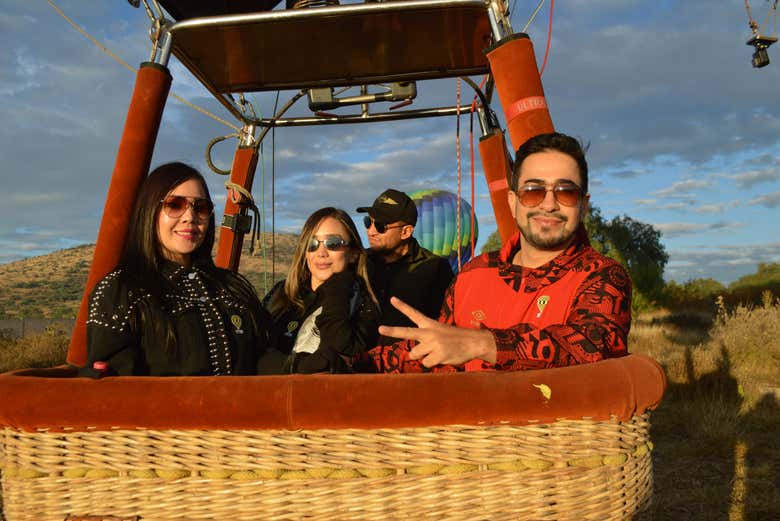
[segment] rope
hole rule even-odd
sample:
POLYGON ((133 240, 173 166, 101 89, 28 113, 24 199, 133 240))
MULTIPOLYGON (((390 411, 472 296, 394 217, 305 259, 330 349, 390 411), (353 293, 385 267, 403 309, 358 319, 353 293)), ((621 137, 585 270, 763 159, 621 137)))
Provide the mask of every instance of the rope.
MULTIPOLYGON (((59 15, 75 29, 118 63, 133 73, 137 73, 138 69, 134 68, 83 29, 70 18, 51 0, 46 1, 59 15)), ((170 97, 210 118, 227 126, 237 131, 241 131, 239 127, 225 120, 201 107, 197 106, 172 92, 168 94, 170 97)))
POLYGON ((224 183, 225 188, 228 190, 228 195, 233 203, 237 204, 241 203, 241 197, 237 196, 236 192, 241 196, 245 197, 253 205, 253 197, 249 191, 242 186, 229 180, 224 183))
POLYGON ((744 0, 745 7, 749 20, 749 26, 755 35, 758 31, 759 26, 752 16, 751 11, 750 5, 748 0, 744 0))
POLYGON ((210 140, 205 151, 205 158, 208 166, 215 174, 220 175, 230 175, 231 171, 221 169, 214 164, 211 159, 211 151, 214 145, 229 138, 236 138, 240 139, 240 134, 236 133, 233 133, 217 137, 210 140))
POLYGON ((261 168, 261 210, 260 214, 262 219, 259 228, 261 230, 260 239, 261 243, 260 245, 263 258, 263 293, 265 294, 269 291, 269 286, 267 278, 267 271, 265 268, 267 264, 267 250, 265 242, 265 234, 261 232, 268 231, 265 228, 265 174, 264 151, 264 142, 261 142, 259 148, 261 168))
MULTIPOLYGON (((271 215, 272 213, 271 222, 271 245, 272 251, 271 266, 272 284, 275 284, 275 261, 276 257, 275 240, 275 129, 272 129, 271 144, 272 148, 271 183, 271 215)), ((267 271, 267 266, 264 262, 264 270, 267 271)))
POLYGON ((159 40, 162 30, 162 19, 158 18, 154 18, 153 22, 153 28, 152 32, 151 37, 153 44, 152 49, 149 60, 152 63, 155 59, 159 45, 159 40))
POLYGON ((457 260, 458 272, 461 268, 461 255, 460 251, 461 239, 461 178, 461 161, 460 138, 460 119, 461 81, 459 77, 457 81, 456 98, 456 147, 457 169, 457 190, 456 213, 457 260))
POLYGON ((251 193, 242 186, 229 180, 223 184, 228 191, 228 196, 234 204, 240 204, 245 206, 253 212, 254 217, 252 225, 252 233, 250 241, 249 250, 250 256, 254 253, 257 242, 259 242, 260 230, 260 212, 251 193), (240 196, 236 196, 236 192, 245 198, 242 200, 240 196))
POLYGON ((470 131, 469 135, 470 157, 471 194, 470 230, 471 231, 470 244, 471 253, 470 257, 472 260, 475 256, 475 177, 475 165, 474 160, 475 156, 474 149, 474 108, 475 102, 473 102, 470 117, 470 131))
MULTIPOLYGON (((521 32, 526 34, 529 27, 533 22, 536 16, 537 16, 543 5, 545 0, 540 0, 537 6, 533 12, 531 16, 525 25, 521 32)), ((514 8, 514 2, 512 8, 513 10, 514 8)))
MULTIPOLYGON (((253 212, 252 231, 249 247, 249 251, 250 255, 254 254, 255 249, 258 248, 262 251, 265 259, 265 248, 263 242, 262 225, 264 222, 264 212, 258 208, 251 193, 240 185, 229 180, 223 183, 228 192, 228 196, 234 204, 241 205, 246 207, 253 212)), ((206 161, 210 169, 218 175, 230 175, 232 170, 225 170, 221 169, 214 164, 211 159, 211 151, 213 146, 217 143, 233 137, 240 139, 240 134, 233 133, 215 138, 210 141, 206 149, 205 156, 206 161)), ((261 206, 264 211, 264 160, 262 143, 260 143, 259 150, 260 150, 261 178, 261 206)), ((264 270, 263 281, 263 287, 265 293, 268 289, 265 271, 264 270)))
MULTIPOLYGON (((257 227, 259 238, 258 240, 263 259, 263 293, 265 294, 269 291, 269 286, 267 278, 267 251, 264 232, 267 232, 265 217, 265 170, 264 147, 264 140, 261 138, 258 142, 259 158, 261 173, 261 198, 260 211, 255 214, 256 221, 259 220, 257 227)), ((257 119, 257 115, 254 108, 254 103, 247 102, 242 93, 241 98, 241 103, 244 110, 249 110, 253 118, 257 119)), ((258 109, 260 113, 259 116, 262 120, 262 110, 258 109)), ((254 252, 250 247, 250 253, 254 252)))
POLYGON ((745 7, 749 20, 749 26, 754 35, 759 36, 762 28, 769 22, 770 17, 773 17, 774 22, 773 25, 772 36, 776 36, 777 32, 777 8, 778 0, 774 0, 771 7, 768 12, 763 24, 759 25, 752 16, 749 0, 744 0, 745 7))
POLYGON ((218 122, 223 124, 228 127, 236 131, 240 131, 241 128, 218 116, 190 102, 174 93, 170 93, 169 96, 183 104, 218 122))
POLYGON ((553 23, 554 0, 551 0, 550 5, 550 11, 548 32, 545 53, 542 66, 540 70, 540 76, 543 75, 546 65, 549 53, 551 42, 553 23))
POLYGON ((133 72, 137 72, 137 70, 111 51, 108 48, 93 37, 71 19, 51 0, 47 0, 48 4, 75 29, 115 60, 129 70, 133 72))
POLYGON ((777 8, 778 0, 774 0, 773 4, 769 11, 762 27, 764 27, 768 24, 770 17, 773 17, 773 27, 771 36, 776 37, 777 35, 777 8))
MULTIPOLYGON (((272 246, 273 250, 272 263, 272 283, 275 283, 275 261, 276 257, 275 240, 275 126, 272 129, 272 171, 271 176, 272 220, 272 246)), ((280 91, 277 91, 275 99, 273 113, 276 114, 278 105, 280 91)))

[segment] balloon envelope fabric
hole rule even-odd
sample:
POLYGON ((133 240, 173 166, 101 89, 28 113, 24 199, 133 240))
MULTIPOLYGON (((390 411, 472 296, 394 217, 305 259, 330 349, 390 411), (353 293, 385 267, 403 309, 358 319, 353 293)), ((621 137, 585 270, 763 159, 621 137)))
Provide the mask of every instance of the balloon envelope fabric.
POLYGON ((418 191, 408 194, 414 202, 418 211, 418 219, 414 234, 422 246, 436 254, 447 258, 454 272, 458 272, 458 251, 460 251, 460 257, 461 265, 466 263, 471 257, 472 252, 471 246, 472 238, 475 245, 478 237, 478 227, 475 215, 472 230, 472 209, 469 203, 460 197, 460 237, 458 237, 458 198, 456 194, 442 190, 431 189, 418 191))

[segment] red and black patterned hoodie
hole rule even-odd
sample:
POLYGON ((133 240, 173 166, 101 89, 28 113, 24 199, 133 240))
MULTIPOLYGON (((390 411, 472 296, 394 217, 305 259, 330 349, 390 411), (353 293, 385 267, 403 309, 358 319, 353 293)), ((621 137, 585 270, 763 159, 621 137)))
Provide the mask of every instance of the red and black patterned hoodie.
POLYGON ((497 362, 493 364, 475 359, 462 366, 437 366, 431 369, 426 368, 417 360, 410 360, 408 354, 415 341, 401 341, 389 346, 379 346, 368 353, 373 369, 382 372, 410 372, 480 370, 518 370, 547 368, 589 363, 626 354, 631 318, 631 280, 622 265, 592 249, 582 226, 574 242, 563 252, 547 264, 533 269, 512 265, 511 260, 520 247, 519 232, 499 251, 482 254, 464 267, 447 290, 439 321, 460 327, 488 329, 493 335, 497 346, 497 362))

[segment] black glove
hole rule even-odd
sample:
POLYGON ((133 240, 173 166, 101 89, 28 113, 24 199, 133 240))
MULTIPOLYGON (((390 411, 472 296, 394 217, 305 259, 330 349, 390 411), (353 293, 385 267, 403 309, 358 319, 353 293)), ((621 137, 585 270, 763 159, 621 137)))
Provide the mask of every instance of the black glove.
POLYGON ((342 296, 347 299, 352 293, 356 278, 355 274, 349 269, 344 270, 344 271, 334 274, 330 277, 317 288, 316 293, 322 296, 323 298, 333 296, 342 296))
POLYGON ((356 289, 356 278, 354 274, 351 270, 347 270, 334 274, 318 287, 316 291, 323 306, 326 313, 330 314, 334 313, 348 315, 350 300, 356 289))

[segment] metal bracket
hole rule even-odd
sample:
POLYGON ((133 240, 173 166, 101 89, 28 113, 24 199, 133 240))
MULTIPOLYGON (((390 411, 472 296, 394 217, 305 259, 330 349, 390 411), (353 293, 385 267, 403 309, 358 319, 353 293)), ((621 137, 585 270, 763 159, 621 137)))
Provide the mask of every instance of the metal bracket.
POLYGON ((417 96, 416 82, 397 82, 389 85, 385 91, 377 93, 368 93, 355 96, 348 96, 339 98, 334 96, 334 89, 331 87, 309 89, 308 94, 310 111, 315 112, 329 110, 339 107, 385 101, 401 101, 412 100, 417 96))
POLYGON ((245 234, 250 232, 252 228, 252 218, 248 215, 238 214, 234 215, 224 214, 221 226, 230 229, 235 233, 245 234))
POLYGON ((512 34, 512 28, 510 23, 505 14, 507 7, 505 0, 489 0, 487 3, 487 12, 495 44, 505 37, 512 34))
POLYGON ((256 127, 254 124, 246 123, 242 128, 239 137, 239 146, 244 147, 250 147, 259 145, 259 141, 255 138, 256 127))

